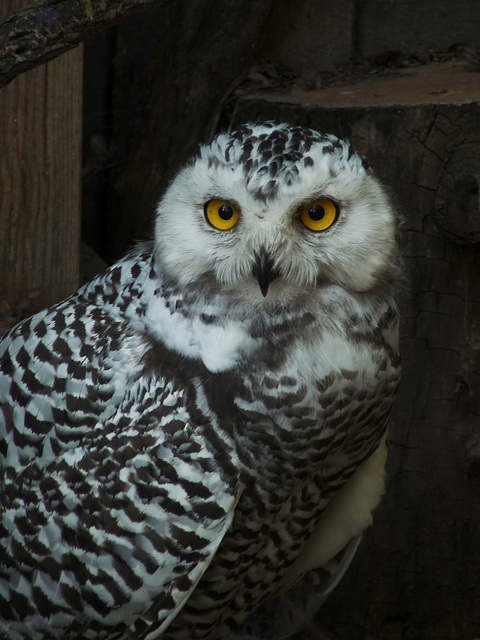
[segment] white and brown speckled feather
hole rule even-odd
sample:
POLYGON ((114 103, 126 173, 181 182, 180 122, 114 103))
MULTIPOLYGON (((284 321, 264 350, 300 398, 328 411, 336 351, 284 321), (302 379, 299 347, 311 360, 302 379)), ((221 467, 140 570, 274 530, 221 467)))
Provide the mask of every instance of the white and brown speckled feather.
POLYGON ((338 580, 365 525, 383 490, 383 460, 379 454, 398 381, 398 316, 395 298, 400 269, 395 239, 397 219, 385 192, 347 143, 309 130, 267 123, 220 135, 181 171, 159 204, 155 242, 139 248, 63 302, 19 324, 0 344, 0 638, 16 640, 224 639, 258 607, 313 568, 323 567, 333 573, 317 594, 338 580), (309 233, 299 224, 298 207, 323 195, 335 199, 340 210, 338 221, 324 233, 309 233), (230 232, 219 232, 206 223, 202 206, 213 197, 233 201, 240 212, 239 224, 230 232), (266 298, 255 278, 255 260, 260 250, 269 253, 273 274, 266 298))

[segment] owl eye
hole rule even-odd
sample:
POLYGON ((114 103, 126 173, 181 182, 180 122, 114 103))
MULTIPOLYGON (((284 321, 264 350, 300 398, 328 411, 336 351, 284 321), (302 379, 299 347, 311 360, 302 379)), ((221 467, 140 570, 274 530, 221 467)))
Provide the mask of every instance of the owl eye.
POLYGON ((335 222, 337 215, 337 208, 334 202, 328 199, 320 199, 308 204, 302 208, 300 218, 304 226, 310 230, 317 232, 326 230, 335 222))
POLYGON ((232 228, 237 223, 239 216, 238 212, 235 206, 228 202, 218 199, 214 199, 207 202, 204 208, 207 221, 215 228, 221 230, 227 230, 232 228))

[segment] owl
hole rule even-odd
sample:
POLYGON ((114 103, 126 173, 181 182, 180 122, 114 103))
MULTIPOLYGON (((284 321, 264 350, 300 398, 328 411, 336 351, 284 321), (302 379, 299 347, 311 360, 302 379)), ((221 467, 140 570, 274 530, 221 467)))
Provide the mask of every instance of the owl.
POLYGON ((349 143, 309 129, 271 122, 245 125, 202 146, 171 183, 157 208, 153 242, 141 245, 67 299, 19 323, 0 344, 0 637, 10 640, 218 640, 228 638, 259 606, 295 587, 296 582, 314 574, 315 597, 321 600, 341 578, 383 492, 388 419, 399 376, 397 289, 402 270, 397 243, 398 218, 387 193, 349 143))

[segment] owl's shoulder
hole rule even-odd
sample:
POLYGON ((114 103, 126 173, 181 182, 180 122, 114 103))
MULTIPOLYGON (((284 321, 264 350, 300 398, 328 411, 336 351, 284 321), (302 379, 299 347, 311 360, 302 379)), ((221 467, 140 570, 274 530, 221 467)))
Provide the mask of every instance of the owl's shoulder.
POLYGON ((7 444, 4 463, 14 468, 35 459, 39 465, 48 465, 62 449, 74 447, 98 423, 111 418, 132 386, 142 375, 145 343, 141 329, 141 301, 136 296, 137 283, 135 276, 141 269, 146 270, 145 259, 136 255, 116 265, 65 300, 26 319, 11 330, 0 343, 0 435, 7 444))

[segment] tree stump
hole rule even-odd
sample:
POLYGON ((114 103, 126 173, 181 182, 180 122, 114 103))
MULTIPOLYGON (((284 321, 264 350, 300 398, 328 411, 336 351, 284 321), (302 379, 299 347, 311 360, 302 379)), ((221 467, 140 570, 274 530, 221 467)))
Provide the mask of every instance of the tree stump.
POLYGON ((233 98, 228 108, 232 127, 242 122, 274 119, 299 124, 350 138, 360 154, 365 155, 377 174, 394 191, 396 203, 405 220, 401 239, 407 278, 401 294, 403 374, 400 394, 392 416, 387 494, 348 573, 318 616, 342 640, 440 640, 471 640, 480 634, 480 217, 479 203, 480 163, 480 76, 450 64, 403 71, 395 78, 307 92, 295 88, 287 92, 247 89, 233 98))

